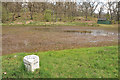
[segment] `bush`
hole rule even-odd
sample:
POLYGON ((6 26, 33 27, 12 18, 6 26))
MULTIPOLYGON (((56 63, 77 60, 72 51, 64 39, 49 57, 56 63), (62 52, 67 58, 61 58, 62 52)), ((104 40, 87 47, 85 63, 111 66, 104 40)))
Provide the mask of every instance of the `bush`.
POLYGON ((120 25, 120 20, 118 22, 120 25))
POLYGON ((44 14, 44 18, 46 22, 50 22, 51 20, 52 13, 51 15, 52 11, 50 10, 45 10, 44 14))
POLYGON ((112 24, 116 24, 116 21, 114 20, 112 20, 112 24))

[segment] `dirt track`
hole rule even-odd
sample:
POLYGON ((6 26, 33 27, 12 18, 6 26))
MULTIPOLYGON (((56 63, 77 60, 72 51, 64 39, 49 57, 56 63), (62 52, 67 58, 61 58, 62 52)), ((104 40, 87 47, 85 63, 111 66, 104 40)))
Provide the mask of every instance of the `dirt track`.
POLYGON ((118 40, 118 36, 117 29, 102 28, 90 27, 77 27, 73 26, 59 27, 34 27, 36 26, 30 27, 23 27, 17 26, 15 27, 3 27, 2 42, 2 54, 8 54, 20 52, 36 52, 40 51, 57 50, 68 49, 84 47, 90 47, 103 46, 107 46, 116 45, 118 40))

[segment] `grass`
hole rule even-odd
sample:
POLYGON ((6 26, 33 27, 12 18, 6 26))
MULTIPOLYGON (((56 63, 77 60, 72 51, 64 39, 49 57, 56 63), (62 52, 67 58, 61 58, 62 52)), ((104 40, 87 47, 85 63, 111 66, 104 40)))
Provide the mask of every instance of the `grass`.
POLYGON ((96 27, 100 26, 96 23, 91 23, 83 22, 85 23, 81 22, 41 22, 37 21, 31 22, 27 24, 26 25, 25 21, 23 21, 22 24, 18 24, 13 22, 11 23, 4 23, 1 25, 6 26, 15 26, 13 25, 18 26, 16 25, 21 26, 76 26, 89 27, 96 27))
POLYGON ((87 48, 73 49, 57 51, 40 52, 34 53, 16 53, 8 55, 6 55, 2 56, 2 75, 3 73, 2 77, 5 78, 117 78, 118 76, 118 47, 116 46, 110 46, 108 47, 97 47, 87 48), (34 54, 39 56, 40 60, 40 68, 36 70, 36 71, 32 73, 33 72, 27 72, 24 66, 23 61, 23 57, 27 55, 32 55, 30 54, 34 54), (5 73, 7 74, 4 74, 5 73))
POLYGON ((118 25, 119 24, 99 24, 100 27, 107 27, 112 28, 116 27, 117 29, 118 25))
POLYGON ((3 23, 2 26, 75 26, 88 27, 110 27, 111 28, 118 27, 118 24, 99 24, 95 23, 81 22, 74 22, 76 21, 70 22, 43 22, 37 21, 29 22, 27 25, 26 22, 28 21, 24 21, 24 20, 20 22, 3 23), (18 23, 23 23, 21 24, 16 24, 18 23))

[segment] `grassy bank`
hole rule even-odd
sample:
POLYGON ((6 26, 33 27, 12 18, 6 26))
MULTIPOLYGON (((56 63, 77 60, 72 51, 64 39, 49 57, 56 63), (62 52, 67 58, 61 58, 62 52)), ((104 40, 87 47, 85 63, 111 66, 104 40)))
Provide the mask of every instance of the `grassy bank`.
POLYGON ((117 46, 111 46, 107 47, 99 47, 85 48, 75 49, 56 51, 41 52, 35 53, 15 53, 17 54, 6 55, 2 57, 2 70, 3 74, 2 77, 5 78, 26 78, 52 78, 50 77, 55 78, 76 78, 113 78, 118 77, 118 51, 117 46), (23 57, 30 54, 34 54, 39 56, 40 60, 40 69, 37 69, 34 73, 28 72, 25 69, 23 63, 23 57))
POLYGON ((84 26, 89 27, 87 26, 96 27, 100 26, 96 23, 80 22, 41 22, 37 21, 29 22, 31 21, 26 22, 28 21, 24 21, 22 22, 18 22, 14 23, 16 22, 8 23, 4 23, 1 25, 6 26, 15 26, 13 25, 17 26, 15 25, 22 26, 84 26))
POLYGON ((9 23, 5 24, 7 23, 0 24, 3 26, 19 26, 23 27, 27 26, 31 27, 29 26, 52 26, 50 27, 59 26, 73 26, 86 27, 100 27, 113 28, 117 28, 118 26, 118 24, 100 24, 94 23, 80 22, 41 22, 35 21, 37 22, 31 22, 27 24, 25 23, 20 24, 14 23, 13 24, 9 23))

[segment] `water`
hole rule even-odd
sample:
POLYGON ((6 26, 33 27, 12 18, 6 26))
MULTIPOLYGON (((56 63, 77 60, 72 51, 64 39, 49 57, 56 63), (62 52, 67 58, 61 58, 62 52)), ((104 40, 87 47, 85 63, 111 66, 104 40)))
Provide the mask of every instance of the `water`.
POLYGON ((103 36, 114 35, 115 33, 114 32, 110 32, 102 30, 90 30, 92 31, 91 35, 96 36, 100 35, 103 36))
POLYGON ((83 29, 70 29, 56 28, 35 28, 35 30, 46 32, 59 32, 70 33, 82 35, 86 35, 99 36, 103 36, 114 35, 119 35, 120 33, 118 34, 117 33, 104 30, 100 29, 99 30, 95 29, 97 30, 93 29, 95 30, 90 29, 84 30, 86 29, 81 30, 83 29))
POLYGON ((84 34, 85 35, 89 35, 98 36, 102 36, 115 35, 115 34, 118 35, 116 33, 112 32, 110 32, 102 30, 79 30, 81 31, 77 30, 76 31, 74 30, 69 31, 71 30, 69 30, 64 32, 70 32, 82 35, 84 34))

